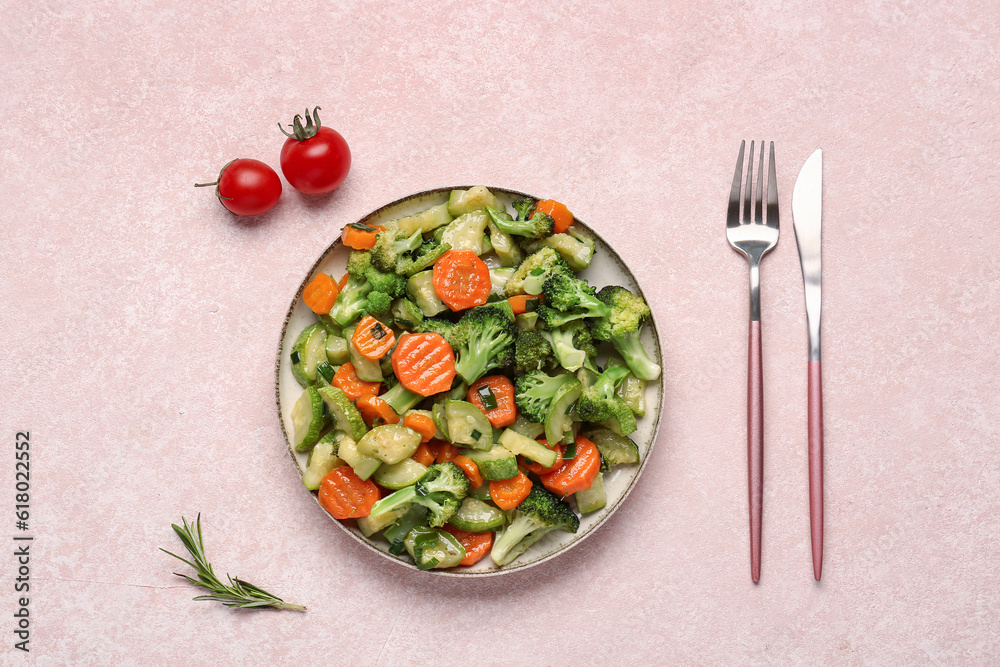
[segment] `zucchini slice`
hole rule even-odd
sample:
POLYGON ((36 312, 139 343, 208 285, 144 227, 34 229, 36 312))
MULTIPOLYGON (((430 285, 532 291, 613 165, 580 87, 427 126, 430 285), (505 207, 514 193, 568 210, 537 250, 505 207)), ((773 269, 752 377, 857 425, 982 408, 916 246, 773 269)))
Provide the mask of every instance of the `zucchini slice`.
POLYGON ((334 422, 336 429, 345 433, 355 440, 359 440, 368 430, 361 414, 348 397, 340 388, 331 386, 319 387, 318 392, 322 398, 334 422))
POLYGON ((453 250, 470 250, 481 256, 490 250, 492 246, 487 247, 488 238, 485 233, 490 218, 484 210, 477 210, 465 214, 457 218, 444 228, 440 241, 449 244, 453 250))
POLYGON ((588 430, 583 434, 594 443, 604 460, 605 466, 609 468, 622 464, 635 464, 640 462, 639 451, 636 443, 626 436, 617 433, 607 428, 598 428, 588 430))
POLYGON ((304 387, 314 383, 316 379, 316 366, 322 361, 327 361, 325 348, 328 335, 326 330, 321 324, 317 323, 305 328, 299 335, 292 347, 290 354, 290 358, 292 365, 292 372, 297 381, 304 387))
POLYGON ((356 519, 357 526, 365 537, 370 537, 379 531, 387 527, 406 514, 410 506, 405 504, 396 509, 388 512, 383 512, 374 520, 367 516, 356 519))
POLYGON ((555 464, 557 456, 556 451, 545 446, 533 439, 524 436, 508 427, 500 436, 499 443, 512 453, 523 456, 547 468, 551 467, 555 464))
POLYGON ((392 303, 391 312, 393 319, 393 323, 400 328, 409 331, 414 331, 418 325, 422 323, 424 316, 422 311, 411 299, 405 298, 399 298, 392 303))
MULTIPOLYGON (((623 379, 616 392, 616 396, 624 401, 636 417, 643 417, 645 414, 645 391, 647 382, 638 378, 634 373, 630 373, 623 379)), ((624 362, 616 358, 611 358, 608 363, 608 367, 621 365, 625 365, 624 362)))
POLYGON ((507 428, 501 433, 499 442, 511 452, 529 459, 547 468, 551 468, 555 464, 557 455, 555 449, 550 449, 538 441, 527 438, 513 429, 507 428))
POLYGON ((454 536, 444 530, 422 526, 418 526, 410 531, 404 539, 404 546, 420 569, 441 569, 457 566, 466 555, 465 549, 454 536))
POLYGON ((310 490, 317 490, 323 478, 329 472, 345 462, 336 455, 337 445, 335 441, 336 432, 332 432, 323 437, 313 448, 308 458, 307 465, 302 477, 303 484, 310 490))
POLYGON ((339 366, 350 361, 349 346, 349 342, 340 335, 328 335, 326 343, 326 349, 327 361, 334 366, 339 366))
POLYGON ((449 212, 448 203, 444 203, 425 210, 416 214, 399 219, 395 221, 398 228, 404 232, 408 238, 415 232, 427 233, 451 222, 454 217, 449 212))
POLYGON ((468 401, 454 400, 445 400, 435 404, 432 413, 435 424, 450 442, 467 446, 473 449, 482 450, 488 450, 492 448, 493 442, 493 431, 492 426, 484 414, 474 405, 468 401))
POLYGON ((355 440, 349 437, 344 437, 339 443, 337 452, 339 457, 352 467, 360 479, 367 480, 379 468, 382 463, 378 458, 365 455, 358 451, 357 444, 355 440))
POLYGON ((585 514, 596 511, 606 506, 606 495, 603 478, 603 472, 598 472, 589 489, 577 491, 574 495, 576 501, 577 507, 581 514, 585 514))
POLYGON ((427 471, 428 467, 410 458, 406 458, 396 463, 380 466, 373 476, 374 481, 387 489, 396 490, 412 485, 422 477, 427 471))
POLYGON ((368 382, 382 382, 384 378, 379 361, 371 360, 365 357, 356 349, 351 340, 356 327, 352 327, 344 331, 344 337, 347 344, 350 360, 359 379, 368 382))
POLYGON ((301 452, 306 451, 318 441, 323 428, 327 425, 328 419, 327 412, 324 408, 324 401, 314 386, 307 386, 300 397, 292 408, 291 416, 294 433, 293 437, 295 450, 301 452))
POLYGON ((451 517, 447 523, 466 532, 481 533, 500 529, 505 523, 505 514, 496 507, 476 498, 466 497, 457 511, 451 517))
POLYGON ((539 423, 532 422, 526 418, 523 414, 519 412, 514 422, 508 427, 518 433, 528 438, 535 439, 544 434, 544 425, 539 423))
POLYGON ((420 434, 399 424, 385 424, 376 427, 364 434, 357 443, 358 449, 361 454, 374 457, 388 464, 396 464, 412 456, 421 442, 420 434))
POLYGON ((506 209, 493 194, 485 186, 479 185, 466 190, 452 190, 449 197, 448 210, 452 216, 460 216, 475 211, 484 211, 487 206, 500 210, 506 209))
POLYGON ((433 270, 428 270, 414 274, 408 279, 406 285, 406 292, 409 298, 413 300, 426 318, 450 310, 437 295, 433 286, 433 270))
POLYGON ((487 451, 480 451, 468 449, 460 452, 475 462, 484 480, 491 481, 505 480, 516 476, 518 471, 516 456, 502 445, 497 444, 487 451))

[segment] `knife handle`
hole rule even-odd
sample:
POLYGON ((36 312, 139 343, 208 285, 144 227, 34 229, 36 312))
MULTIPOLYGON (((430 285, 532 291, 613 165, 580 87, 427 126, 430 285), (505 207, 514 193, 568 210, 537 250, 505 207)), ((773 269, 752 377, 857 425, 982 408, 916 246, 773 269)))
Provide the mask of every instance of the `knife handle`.
POLYGON ((758 582, 760 577, 763 485, 763 392, 761 324, 760 320, 750 320, 749 341, 747 411, 748 424, 747 429, 748 478, 751 566, 751 574, 753 582, 758 582))
POLYGON ((823 551, 823 430, 821 364, 820 360, 811 360, 809 364, 808 377, 808 438, 809 484, 811 539, 814 572, 814 576, 817 581, 821 579, 823 551))

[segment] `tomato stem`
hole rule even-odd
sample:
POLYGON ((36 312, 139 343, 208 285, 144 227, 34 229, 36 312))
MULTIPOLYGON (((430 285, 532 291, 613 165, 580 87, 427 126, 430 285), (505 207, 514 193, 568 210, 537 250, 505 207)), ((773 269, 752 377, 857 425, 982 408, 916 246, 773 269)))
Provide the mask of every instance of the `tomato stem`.
POLYGON ((217 182, 200 184, 196 183, 194 187, 201 187, 216 186, 216 195, 219 200, 232 201, 233 197, 226 197, 222 196, 218 188, 218 186, 223 174, 228 167, 236 161, 236 158, 226 163, 220 171, 217 182))
POLYGON ((282 126, 280 122, 278 124, 279 129, 286 137, 296 139, 302 141, 314 137, 318 132, 321 126, 321 122, 317 112, 322 108, 315 106, 311 116, 308 107, 305 111, 306 124, 303 127, 301 115, 295 114, 292 125, 292 134, 288 133, 282 126))

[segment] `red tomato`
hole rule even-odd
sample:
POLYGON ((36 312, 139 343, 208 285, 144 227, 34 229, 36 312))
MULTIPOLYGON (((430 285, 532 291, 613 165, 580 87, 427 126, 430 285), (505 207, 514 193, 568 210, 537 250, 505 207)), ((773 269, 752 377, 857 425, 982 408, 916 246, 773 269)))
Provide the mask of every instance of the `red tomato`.
POLYGON ((216 186, 216 194, 223 206, 237 215, 250 216, 261 214, 273 208, 277 203, 282 191, 282 184, 275 171, 263 162, 253 159, 242 158, 234 160, 225 165, 221 171, 218 179, 215 183, 196 184, 196 187, 216 186))
POLYGON ((351 156, 347 143, 341 135, 331 128, 322 126, 318 114, 320 107, 315 107, 311 117, 307 108, 305 115, 307 123, 303 126, 299 114, 293 118, 293 133, 289 134, 279 124, 279 128, 288 138, 282 148, 280 155, 280 164, 284 176, 295 189, 306 194, 322 194, 332 191, 341 185, 350 170, 351 156))

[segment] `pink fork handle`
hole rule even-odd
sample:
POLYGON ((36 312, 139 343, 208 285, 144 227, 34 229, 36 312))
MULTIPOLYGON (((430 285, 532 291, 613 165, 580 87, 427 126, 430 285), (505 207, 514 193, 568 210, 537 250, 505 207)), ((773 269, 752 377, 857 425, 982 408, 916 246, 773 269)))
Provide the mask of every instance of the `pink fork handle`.
POLYGON ((808 380, 808 438, 809 486, 811 538, 814 572, 814 576, 817 581, 821 579, 823 550, 823 430, 821 364, 819 360, 809 361, 808 380))
POLYGON ((748 420, 747 431, 748 479, 750 531, 751 575, 754 582, 759 582, 761 559, 762 505, 763 497, 763 393, 761 324, 759 320, 751 320, 749 333, 748 386, 748 420))

